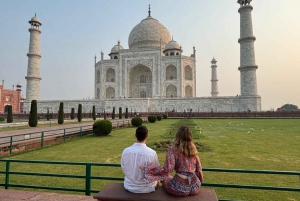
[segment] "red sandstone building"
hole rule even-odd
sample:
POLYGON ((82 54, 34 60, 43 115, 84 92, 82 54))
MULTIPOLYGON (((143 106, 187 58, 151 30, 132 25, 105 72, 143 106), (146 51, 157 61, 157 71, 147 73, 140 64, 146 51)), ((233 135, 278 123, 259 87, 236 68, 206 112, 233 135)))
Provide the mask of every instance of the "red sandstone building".
POLYGON ((21 96, 21 87, 23 87, 19 84, 16 85, 16 89, 15 90, 13 85, 13 89, 4 89, 4 82, 3 80, 1 84, 0 82, 0 114, 7 113, 8 109, 8 105, 12 105, 13 114, 14 113, 22 113, 23 111, 23 104, 22 104, 25 99, 25 98, 21 96))

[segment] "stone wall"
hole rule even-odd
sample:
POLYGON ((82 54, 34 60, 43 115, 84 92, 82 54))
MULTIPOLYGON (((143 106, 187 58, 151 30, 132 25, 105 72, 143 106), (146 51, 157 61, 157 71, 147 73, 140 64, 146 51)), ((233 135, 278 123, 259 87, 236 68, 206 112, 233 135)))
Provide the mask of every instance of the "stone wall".
MULTIPOLYGON (((240 112, 249 110, 254 111, 261 111, 261 96, 229 96, 227 97, 205 97, 183 98, 123 98, 119 98, 108 100, 64 100, 66 101, 60 100, 38 101, 38 113, 46 113, 48 107, 51 113, 52 112, 56 113, 59 109, 59 103, 64 101, 64 109, 65 113, 69 113, 74 106, 76 112, 78 107, 78 104, 82 104, 84 114, 85 113, 89 113, 94 105, 96 106, 96 113, 103 113, 104 109, 108 112, 112 111, 113 107, 117 108, 122 107, 124 112, 127 106, 129 112, 163 112, 167 110, 172 111, 173 110, 179 112, 187 111, 212 112, 240 112)), ((26 102, 24 104, 26 109, 30 107, 30 103, 26 102)), ((28 109, 26 112, 29 113, 28 109)))

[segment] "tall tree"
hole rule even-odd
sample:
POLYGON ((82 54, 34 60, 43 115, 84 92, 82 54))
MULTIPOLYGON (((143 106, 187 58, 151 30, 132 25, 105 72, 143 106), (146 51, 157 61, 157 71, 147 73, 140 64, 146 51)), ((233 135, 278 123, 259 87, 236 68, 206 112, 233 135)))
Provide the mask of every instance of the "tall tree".
POLYGON ((119 119, 122 119, 122 109, 123 108, 119 107, 119 119))
POLYGON ((50 118, 49 109, 48 107, 47 110, 46 119, 49 121, 50 118))
POLYGON ((92 113, 92 117, 95 122, 96 119, 96 115, 95 104, 93 107, 92 113))
POLYGON ((73 108, 71 108, 71 119, 75 119, 74 118, 75 109, 73 108))
POLYGON ((29 118, 29 126, 32 127, 36 127, 38 123, 37 106, 37 102, 36 100, 32 100, 31 102, 31 106, 29 118))
POLYGON ((128 116, 128 108, 126 108, 125 117, 127 120, 128 116))
POLYGON ((12 123, 13 121, 12 105, 8 105, 7 121, 7 123, 12 123))
POLYGON ((78 111, 77 116, 78 122, 81 122, 82 120, 82 104, 79 104, 78 107, 78 111))
POLYGON ((113 107, 112 118, 113 119, 115 119, 115 107, 113 107))
POLYGON ((64 111, 63 102, 60 102, 59 112, 58 117, 58 124, 63 124, 64 122, 64 111))

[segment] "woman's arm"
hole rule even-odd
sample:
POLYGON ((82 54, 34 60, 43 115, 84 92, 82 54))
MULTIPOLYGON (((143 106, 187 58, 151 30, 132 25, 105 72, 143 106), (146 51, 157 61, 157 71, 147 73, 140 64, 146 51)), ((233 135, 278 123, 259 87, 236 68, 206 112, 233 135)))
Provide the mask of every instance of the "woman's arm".
POLYGON ((204 180, 203 177, 202 167, 200 159, 198 155, 196 155, 196 168, 195 172, 197 176, 201 182, 202 184, 204 180))

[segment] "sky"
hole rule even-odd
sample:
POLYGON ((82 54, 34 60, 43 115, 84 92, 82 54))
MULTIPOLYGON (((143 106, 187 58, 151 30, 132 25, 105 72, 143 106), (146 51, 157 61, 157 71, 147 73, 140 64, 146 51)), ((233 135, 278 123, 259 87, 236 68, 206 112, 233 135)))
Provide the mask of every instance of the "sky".
MULTIPOLYGON (((36 14, 41 22, 40 49, 42 57, 40 63, 41 88, 40 95, 41 100, 70 100, 94 97, 94 55, 99 62, 101 49, 105 55, 104 59, 109 59, 108 55, 111 49, 119 39, 123 48, 128 49, 128 38, 131 31, 140 21, 148 16, 148 4, 151 4, 151 16, 159 20, 169 31, 174 38, 183 48, 183 55, 191 56, 194 45, 196 49, 197 70, 196 77, 196 97, 211 97, 211 61, 214 56, 217 62, 219 96, 235 96, 240 93, 240 74, 238 70, 240 57, 238 40, 240 32, 239 17, 237 0, 188 0, 182 1, 162 0, 62 0, 0 0, 0 79, 5 81, 4 87, 10 89, 19 82, 22 86, 22 93, 26 96, 26 79, 28 59, 26 55, 29 49, 29 20, 36 14)), ((296 105, 300 107, 300 11, 300 0, 253 0, 251 4, 254 8, 252 15, 254 35, 256 39, 255 43, 256 64, 258 65, 257 76, 258 95, 262 96, 262 110, 276 109, 287 103, 296 105)))

